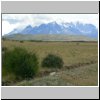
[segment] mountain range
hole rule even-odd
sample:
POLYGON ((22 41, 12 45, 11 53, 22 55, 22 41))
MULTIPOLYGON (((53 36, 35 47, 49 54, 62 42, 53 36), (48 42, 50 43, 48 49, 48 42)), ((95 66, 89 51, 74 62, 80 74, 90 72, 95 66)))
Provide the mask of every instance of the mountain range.
POLYGON ((34 36, 38 35, 43 35, 41 34, 49 35, 53 35, 51 36, 56 35, 56 36, 58 35, 62 35, 66 36, 64 35, 69 36, 69 35, 72 36, 84 36, 84 37, 97 39, 98 37, 98 29, 92 24, 84 24, 80 22, 72 23, 74 22, 67 23, 69 22, 63 23, 58 24, 57 22, 49 22, 51 23, 43 24, 42 24, 38 26, 33 27, 30 25, 26 26, 23 30, 15 29, 6 35, 4 36, 8 37, 6 36, 10 37, 15 35, 16 34, 21 36, 22 34, 23 36, 26 35, 28 36, 29 35, 31 36, 36 35, 34 36))

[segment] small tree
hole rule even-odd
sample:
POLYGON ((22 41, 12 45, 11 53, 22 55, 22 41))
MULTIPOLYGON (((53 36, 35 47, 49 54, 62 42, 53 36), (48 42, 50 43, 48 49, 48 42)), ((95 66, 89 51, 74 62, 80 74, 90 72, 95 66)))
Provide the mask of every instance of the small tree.
POLYGON ((42 67, 55 68, 59 68, 63 67, 63 62, 61 58, 55 55, 51 54, 49 54, 48 56, 47 54, 47 58, 46 56, 42 62, 42 67))
POLYGON ((6 51, 3 55, 3 67, 9 71, 10 72, 16 75, 17 78, 21 78, 25 79, 28 78, 32 78, 35 74, 36 76, 36 74, 38 70, 38 63, 37 58, 35 54, 31 54, 29 53, 25 50, 21 48, 15 48, 14 50, 10 51, 6 51))

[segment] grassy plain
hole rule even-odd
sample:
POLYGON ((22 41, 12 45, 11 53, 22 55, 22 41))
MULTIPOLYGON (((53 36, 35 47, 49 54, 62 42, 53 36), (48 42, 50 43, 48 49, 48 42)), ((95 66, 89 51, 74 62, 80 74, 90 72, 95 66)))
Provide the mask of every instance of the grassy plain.
MULTIPOLYGON (((39 72, 35 78, 36 79, 29 80, 31 81, 24 80, 20 82, 14 81, 14 84, 13 81, 11 85, 28 85, 33 86, 33 85, 37 86, 37 85, 41 86, 45 85, 49 86, 52 85, 56 86, 56 85, 60 86, 65 85, 67 86, 72 85, 77 86, 81 86, 85 85, 86 86, 90 86, 88 85, 94 86, 98 84, 98 47, 98 43, 96 42, 34 42, 26 41, 20 42, 22 41, 3 40, 2 43, 2 47, 5 47, 10 50, 16 47, 19 47, 24 48, 29 52, 31 53, 32 52, 36 53, 39 61, 39 72), (49 54, 54 54, 60 56, 64 62, 64 64, 63 68, 59 70, 44 68, 41 67, 41 61, 49 54), (56 72, 53 76, 49 74, 53 72, 56 72)), ((9 80, 14 79, 14 77, 13 75, 9 75, 5 74, 5 70, 4 73, 2 75, 2 80, 9 80)))

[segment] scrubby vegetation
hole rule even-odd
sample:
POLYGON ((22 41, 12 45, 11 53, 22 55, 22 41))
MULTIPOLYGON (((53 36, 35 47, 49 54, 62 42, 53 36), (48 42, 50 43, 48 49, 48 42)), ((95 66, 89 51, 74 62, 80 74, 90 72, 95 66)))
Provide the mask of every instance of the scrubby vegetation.
POLYGON ((97 66, 98 60, 98 46, 97 42, 58 42, 60 41, 54 42, 55 41, 49 42, 44 41, 46 42, 40 41, 42 42, 31 41, 33 42, 27 41, 22 41, 24 42, 13 40, 2 40, 2 85, 21 85, 48 85, 46 86, 53 85, 75 85, 79 86, 83 85, 87 86, 88 85, 93 85, 93 86, 97 85, 98 81, 98 64, 97 66), (22 82, 23 82, 23 84, 19 84, 22 82))
POLYGON ((23 43, 25 41, 20 40, 20 43, 23 43))
POLYGON ((9 73, 13 73, 16 77, 16 78, 20 79, 18 78, 24 79, 28 79, 34 77, 38 71, 38 60, 35 54, 31 54, 26 51, 25 49, 19 48, 14 48, 14 50, 6 51, 4 53, 2 59, 3 70, 7 70, 9 73))
POLYGON ((2 51, 4 52, 8 50, 7 49, 6 47, 2 47, 2 51))
POLYGON ((59 68, 63 67, 63 60, 59 57, 55 55, 51 54, 49 54, 48 56, 47 54, 47 58, 46 56, 42 62, 42 67, 55 68, 59 68))

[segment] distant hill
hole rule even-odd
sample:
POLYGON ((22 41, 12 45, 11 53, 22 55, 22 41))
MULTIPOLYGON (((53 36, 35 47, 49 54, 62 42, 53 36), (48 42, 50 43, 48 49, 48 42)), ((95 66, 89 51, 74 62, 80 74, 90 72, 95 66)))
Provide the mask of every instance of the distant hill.
POLYGON ((91 38, 85 36, 79 35, 73 35, 59 34, 29 34, 31 35, 27 34, 11 34, 13 35, 3 36, 3 37, 7 39, 16 40, 32 40, 45 41, 97 41, 97 39, 91 38))

